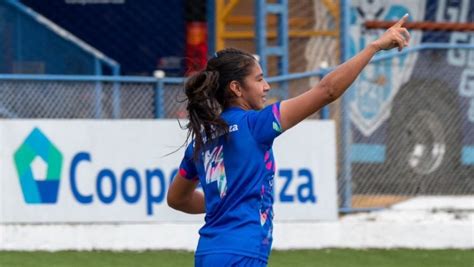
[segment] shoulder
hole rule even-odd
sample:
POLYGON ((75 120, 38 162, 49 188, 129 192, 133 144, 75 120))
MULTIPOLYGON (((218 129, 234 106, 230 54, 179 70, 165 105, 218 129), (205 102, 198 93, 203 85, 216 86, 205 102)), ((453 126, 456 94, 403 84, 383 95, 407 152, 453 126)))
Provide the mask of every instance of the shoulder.
POLYGON ((188 157, 192 157, 194 150, 194 140, 191 140, 186 146, 185 152, 185 156, 188 157))

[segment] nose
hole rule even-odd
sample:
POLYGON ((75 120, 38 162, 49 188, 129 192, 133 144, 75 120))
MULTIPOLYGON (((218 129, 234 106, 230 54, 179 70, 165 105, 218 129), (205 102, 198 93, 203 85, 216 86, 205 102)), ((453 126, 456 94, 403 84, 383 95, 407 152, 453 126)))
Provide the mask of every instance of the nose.
POLYGON ((269 91, 271 88, 268 82, 265 80, 264 87, 264 91, 269 91))

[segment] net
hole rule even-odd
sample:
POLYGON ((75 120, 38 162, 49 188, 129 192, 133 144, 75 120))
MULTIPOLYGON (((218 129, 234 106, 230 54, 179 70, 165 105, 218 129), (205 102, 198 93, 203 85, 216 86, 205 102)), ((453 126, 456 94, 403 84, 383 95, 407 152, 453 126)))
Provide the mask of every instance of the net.
POLYGON ((125 82, 121 81, 113 82, 78 81, 71 80, 67 81, 53 80, 30 80, 3 80, 0 84, 0 97, 2 101, 0 108, 0 118, 40 118, 73 119, 87 118, 92 119, 155 119, 158 115, 164 118, 185 118, 185 103, 181 101, 184 97, 183 87, 182 83, 165 83, 163 88, 159 88, 157 82, 125 82))
POLYGON ((370 3, 366 1, 354 1, 350 37, 353 54, 381 34, 388 25, 405 13, 409 13, 413 23, 408 24, 412 38, 410 47, 417 48, 408 53, 393 54, 368 66, 356 81, 347 96, 348 104, 343 111, 350 119, 351 138, 347 148, 347 157, 351 163, 350 172, 343 168, 339 175, 340 199, 349 199, 353 208, 385 206, 412 196, 423 195, 474 195, 474 169, 473 152, 474 138, 473 102, 474 53, 472 24, 472 3, 465 1, 448 4, 444 0, 438 3, 421 1, 398 1, 394 3, 370 3))

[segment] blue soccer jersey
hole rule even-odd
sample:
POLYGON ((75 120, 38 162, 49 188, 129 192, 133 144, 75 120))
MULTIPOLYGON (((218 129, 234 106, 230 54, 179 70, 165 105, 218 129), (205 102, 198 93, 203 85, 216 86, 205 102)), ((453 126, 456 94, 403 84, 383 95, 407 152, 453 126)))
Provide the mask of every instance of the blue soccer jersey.
POLYGON ((200 238, 196 255, 203 255, 217 253, 229 253, 258 258, 267 261, 271 248, 272 241, 273 197, 273 187, 275 168, 272 146, 274 140, 282 131, 280 123, 280 103, 276 103, 258 111, 246 111, 240 108, 233 107, 225 110, 221 116, 229 124, 229 133, 206 142, 197 160, 193 160, 193 147, 192 143, 187 147, 184 158, 180 166, 180 175, 188 179, 199 179, 205 195, 206 210, 205 225, 199 230, 200 238))

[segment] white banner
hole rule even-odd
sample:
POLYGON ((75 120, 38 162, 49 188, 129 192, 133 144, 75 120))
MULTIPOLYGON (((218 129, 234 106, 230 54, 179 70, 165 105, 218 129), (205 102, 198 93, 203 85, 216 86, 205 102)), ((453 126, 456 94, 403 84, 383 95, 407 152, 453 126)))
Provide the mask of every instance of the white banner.
MULTIPOLYGON (((144 120, 122 121, 94 120, 4 120, 0 122, 0 222, 7 223, 101 222, 150 222, 203 221, 203 215, 189 215, 170 209, 166 203, 166 194, 170 180, 174 175, 183 155, 184 148, 172 153, 184 143, 186 132, 180 128, 176 120, 144 120)), ((308 121, 301 124, 279 137, 275 143, 274 150, 277 166, 275 193, 275 220, 337 220, 336 165, 334 123, 330 122, 308 121)))

